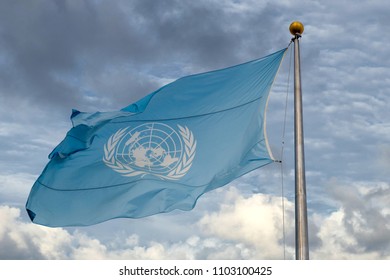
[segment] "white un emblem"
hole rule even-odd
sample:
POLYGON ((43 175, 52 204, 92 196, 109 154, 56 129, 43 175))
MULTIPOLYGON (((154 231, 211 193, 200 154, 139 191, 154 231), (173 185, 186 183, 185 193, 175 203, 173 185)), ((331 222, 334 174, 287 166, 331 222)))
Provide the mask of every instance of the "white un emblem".
POLYGON ((129 127, 119 130, 110 137, 104 147, 104 154, 103 161, 106 165, 122 175, 127 177, 136 176, 144 176, 148 174, 164 179, 177 180, 184 176, 190 169, 195 156, 196 144, 193 134, 187 127, 178 126, 178 131, 163 123, 146 123, 133 128, 129 127))

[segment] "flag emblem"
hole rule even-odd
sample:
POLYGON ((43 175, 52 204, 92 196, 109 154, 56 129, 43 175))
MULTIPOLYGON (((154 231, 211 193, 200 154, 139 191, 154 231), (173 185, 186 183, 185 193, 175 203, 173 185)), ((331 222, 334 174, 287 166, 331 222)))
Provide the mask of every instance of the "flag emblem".
POLYGON ((185 176, 190 169, 195 156, 196 148, 196 141, 192 132, 185 126, 177 125, 178 129, 177 131, 165 123, 145 123, 135 127, 128 127, 120 129, 110 136, 107 142, 104 146, 104 152, 103 161, 106 165, 122 175, 127 177, 151 175, 161 179, 177 180, 185 176))

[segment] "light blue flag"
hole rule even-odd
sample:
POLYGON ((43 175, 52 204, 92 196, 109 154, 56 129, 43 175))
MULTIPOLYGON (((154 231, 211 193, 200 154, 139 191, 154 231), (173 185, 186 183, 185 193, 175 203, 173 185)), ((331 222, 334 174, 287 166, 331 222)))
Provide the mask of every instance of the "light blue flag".
POLYGON ((27 212, 34 223, 53 227, 89 225, 120 217, 139 218, 176 209, 191 210, 200 196, 206 192, 222 186, 252 170, 273 162, 265 133, 265 112, 269 92, 285 52, 285 48, 266 57, 228 68, 181 78, 159 89, 133 104, 117 112, 84 113, 74 110, 71 117, 73 127, 62 141, 49 156, 49 162, 33 186, 26 205, 27 212))

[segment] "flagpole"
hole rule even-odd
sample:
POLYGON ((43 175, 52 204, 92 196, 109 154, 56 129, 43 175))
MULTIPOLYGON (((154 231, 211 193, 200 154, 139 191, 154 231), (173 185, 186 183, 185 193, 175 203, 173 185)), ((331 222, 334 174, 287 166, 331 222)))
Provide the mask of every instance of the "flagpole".
POLYGON ((304 30, 303 24, 299 22, 293 22, 290 26, 290 31, 294 38, 292 39, 294 43, 294 130, 295 134, 294 138, 295 148, 295 209, 296 257, 297 260, 309 260, 308 234, 307 209, 306 194, 305 164, 304 151, 303 117, 300 69, 300 62, 299 39, 304 30))

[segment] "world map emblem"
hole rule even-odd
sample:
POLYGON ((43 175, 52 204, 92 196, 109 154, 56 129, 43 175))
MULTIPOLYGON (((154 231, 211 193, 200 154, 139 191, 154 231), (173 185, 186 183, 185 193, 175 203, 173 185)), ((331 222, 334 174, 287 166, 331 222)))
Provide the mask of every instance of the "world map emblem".
POLYGON ((106 165, 122 175, 127 177, 152 175, 161 179, 177 180, 185 176, 190 169, 194 160, 196 151, 196 141, 192 132, 188 127, 177 125, 177 130, 163 123, 156 123, 145 123, 135 127, 128 127, 120 129, 110 136, 107 142, 104 146, 104 152, 103 161, 106 165))

